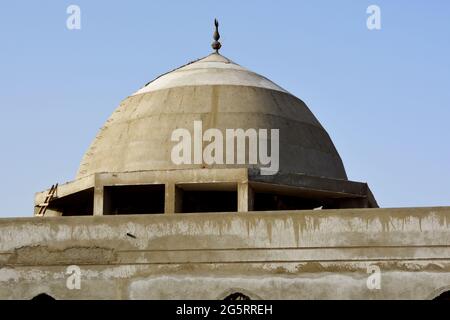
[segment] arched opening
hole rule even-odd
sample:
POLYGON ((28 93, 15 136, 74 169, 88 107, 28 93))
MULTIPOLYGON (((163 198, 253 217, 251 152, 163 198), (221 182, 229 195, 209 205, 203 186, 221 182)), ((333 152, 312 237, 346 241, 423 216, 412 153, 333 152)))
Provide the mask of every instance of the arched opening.
POLYGON ((448 291, 446 291, 442 293, 438 296, 433 299, 433 300, 440 301, 450 301, 450 290, 448 291))
POLYGON ((40 293, 42 294, 39 294, 32 298, 31 300, 36 301, 42 301, 40 302, 47 301, 53 301, 56 299, 51 296, 45 293, 40 293))
POLYGON ((250 300, 252 299, 248 296, 240 292, 234 292, 225 297, 224 300, 228 301, 245 300, 250 300))

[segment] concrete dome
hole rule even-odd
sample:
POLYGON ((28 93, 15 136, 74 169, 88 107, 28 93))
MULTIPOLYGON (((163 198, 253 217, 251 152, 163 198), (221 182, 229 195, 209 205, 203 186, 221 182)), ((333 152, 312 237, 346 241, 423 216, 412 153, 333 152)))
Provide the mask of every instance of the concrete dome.
POLYGON ((340 179, 347 179, 341 159, 329 136, 319 122, 303 102, 266 78, 242 67, 217 53, 208 56, 160 76, 123 101, 100 131, 84 156, 77 174, 77 178, 100 172, 124 172, 150 170, 167 170, 184 168, 223 167, 250 167, 250 165, 175 165, 171 160, 171 150, 175 143, 171 141, 171 133, 178 128, 186 128, 192 132, 194 121, 199 120, 203 121, 203 130, 214 128, 222 130, 230 128, 280 129, 280 149, 279 172, 296 173, 340 179))

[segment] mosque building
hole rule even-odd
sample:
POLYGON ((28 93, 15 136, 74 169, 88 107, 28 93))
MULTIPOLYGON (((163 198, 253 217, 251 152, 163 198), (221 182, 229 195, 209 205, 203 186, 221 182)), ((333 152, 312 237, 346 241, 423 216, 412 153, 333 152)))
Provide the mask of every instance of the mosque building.
POLYGON ((35 217, 0 219, 0 299, 30 299, 44 295, 57 299, 430 299, 447 297, 450 286, 450 207, 381 209, 367 183, 349 180, 340 156, 327 132, 303 101, 263 76, 247 69, 220 54, 220 37, 216 20, 212 54, 159 76, 121 102, 94 139, 84 156, 74 180, 35 194, 35 217))

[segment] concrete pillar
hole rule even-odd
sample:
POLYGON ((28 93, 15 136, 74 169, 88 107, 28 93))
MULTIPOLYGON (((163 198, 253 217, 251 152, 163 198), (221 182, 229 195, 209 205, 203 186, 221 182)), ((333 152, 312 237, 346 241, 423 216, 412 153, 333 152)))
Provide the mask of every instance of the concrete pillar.
POLYGON ((165 214, 181 213, 182 211, 182 203, 183 191, 182 189, 177 187, 174 183, 169 183, 165 184, 165 214))
POLYGON ((165 214, 171 214, 175 213, 175 184, 171 183, 166 183, 165 186, 165 214))
POLYGON ((253 210, 254 196, 253 190, 247 181, 242 183, 238 183, 238 212, 248 212, 253 210))
POLYGON ((93 214, 94 216, 103 215, 104 213, 104 188, 101 184, 101 186, 95 186, 94 191, 94 210, 93 214))
POLYGON ((183 197, 183 189, 179 188, 175 186, 175 213, 182 213, 183 197))

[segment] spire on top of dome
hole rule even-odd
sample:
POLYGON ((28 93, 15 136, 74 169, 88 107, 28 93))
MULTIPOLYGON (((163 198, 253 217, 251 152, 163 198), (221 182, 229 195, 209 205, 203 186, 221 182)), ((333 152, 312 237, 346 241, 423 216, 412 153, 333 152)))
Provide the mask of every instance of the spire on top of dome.
POLYGON ((219 24, 217 19, 215 19, 214 22, 215 26, 215 30, 213 36, 214 41, 211 46, 217 52, 215 53, 219 53, 219 49, 221 48, 221 44, 218 40, 220 39, 220 35, 218 30, 219 24))

